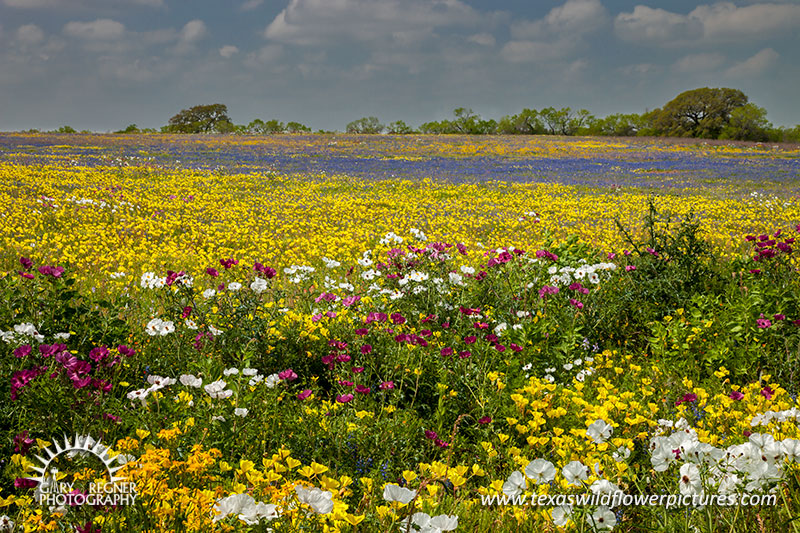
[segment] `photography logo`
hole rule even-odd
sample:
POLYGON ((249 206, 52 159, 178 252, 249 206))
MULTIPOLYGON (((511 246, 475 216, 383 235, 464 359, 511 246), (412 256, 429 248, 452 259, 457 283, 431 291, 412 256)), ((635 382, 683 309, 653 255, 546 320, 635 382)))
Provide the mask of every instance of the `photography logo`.
POLYGON ((132 505, 136 500, 136 483, 125 482, 126 478, 115 475, 125 464, 113 465, 123 459, 121 455, 109 456, 109 448, 87 435, 83 436, 76 435, 72 442, 65 436, 62 445, 54 441, 55 452, 48 447, 43 450, 46 457, 35 455, 42 465, 31 467, 41 476, 25 478, 37 483, 35 499, 38 504, 57 507, 89 505, 94 506, 111 506, 132 505), (85 463, 99 461, 103 466, 101 471, 103 482, 96 477, 84 479, 85 463), (82 484, 77 483, 79 478, 84 480, 82 484), (62 463, 78 463, 66 465, 67 470, 62 463))

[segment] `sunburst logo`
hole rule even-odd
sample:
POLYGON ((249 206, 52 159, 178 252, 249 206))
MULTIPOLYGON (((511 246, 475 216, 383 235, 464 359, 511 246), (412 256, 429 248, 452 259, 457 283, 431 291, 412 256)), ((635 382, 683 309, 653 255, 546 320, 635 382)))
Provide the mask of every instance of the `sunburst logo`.
MULTIPOLYGON (((94 506, 113 506, 134 504, 136 495, 135 483, 125 482, 126 477, 115 475, 127 463, 121 463, 122 455, 109 455, 109 448, 87 435, 76 435, 72 441, 64 435, 63 445, 56 440, 52 445, 44 449, 43 455, 35 455, 36 459, 40 462, 40 466, 33 466, 32 469, 41 475, 27 478, 37 484, 35 499, 40 505, 59 506, 79 506, 87 504, 94 506), (100 482, 86 474, 87 467, 79 459, 89 460, 93 458, 102 463, 107 481, 100 482), (62 462, 79 458, 77 469, 81 467, 81 472, 65 472, 62 462), (78 478, 83 481, 91 478, 95 481, 76 487, 78 478)), ((68 465, 74 470, 76 466, 68 465)))

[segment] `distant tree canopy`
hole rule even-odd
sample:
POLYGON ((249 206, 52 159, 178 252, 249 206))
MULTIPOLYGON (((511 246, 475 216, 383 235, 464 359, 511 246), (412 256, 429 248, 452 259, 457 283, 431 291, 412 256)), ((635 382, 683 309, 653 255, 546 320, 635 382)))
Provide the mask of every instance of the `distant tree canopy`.
POLYGON ((391 123, 387 126, 387 132, 390 134, 408 134, 415 133, 414 129, 409 126, 402 120, 398 120, 391 123))
POLYGON ((379 120, 377 117, 369 116, 348 123, 346 127, 346 132, 356 134, 378 134, 384 131, 385 127, 379 120))
POLYGON ((234 127, 230 118, 227 114, 227 106, 223 104, 212 104, 210 105, 198 105, 182 111, 169 119, 169 123, 166 129, 167 132, 179 133, 227 133, 233 131, 234 127))
POLYGON ((718 138, 724 129, 729 125, 732 113, 738 108, 745 106, 748 102, 748 98, 741 90, 726 88, 700 88, 681 93, 662 108, 651 112, 652 126, 657 134, 676 137, 683 137, 718 138))
MULTIPOLYGON (((526 108, 517 114, 504 116, 498 121, 483 118, 471 109, 464 107, 454 109, 452 119, 424 122, 416 131, 400 119, 385 125, 375 116, 362 117, 347 124, 346 132, 356 134, 378 134, 385 131, 390 134, 450 134, 485 135, 489 134, 534 135, 661 136, 686 137, 772 142, 800 142, 800 125, 793 128, 775 127, 767 120, 765 109, 749 102, 747 96, 740 90, 728 88, 698 88, 681 93, 661 108, 641 114, 631 113, 627 114, 615 113, 599 119, 584 109, 546 107, 539 110, 526 108)), ((187 133, 228 133, 258 135, 289 133, 311 133, 311 128, 299 122, 255 119, 246 125, 233 125, 223 103, 193 107, 182 111, 169 120, 169 125, 162 128, 162 132, 187 133)), ((132 124, 117 133, 145 133, 153 131, 132 124)), ((64 125, 58 132, 75 132, 72 128, 64 125)), ((331 133, 319 129, 318 133, 331 133)))

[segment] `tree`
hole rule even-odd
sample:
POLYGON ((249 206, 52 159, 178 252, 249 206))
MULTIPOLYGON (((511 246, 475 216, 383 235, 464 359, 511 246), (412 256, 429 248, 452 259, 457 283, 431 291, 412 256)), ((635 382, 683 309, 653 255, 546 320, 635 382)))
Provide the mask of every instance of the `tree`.
POLYGON ((346 129, 346 133, 357 134, 380 134, 386 127, 381 123, 377 117, 370 116, 358 119, 347 124, 346 129))
POLYGON ((281 122, 275 119, 270 120, 265 122, 260 119, 255 119, 248 124, 245 128, 245 133, 260 135, 280 133, 284 133, 286 130, 286 126, 281 122))
POLYGON ((527 135, 542 134, 546 133, 545 125, 539 115, 539 112, 534 109, 529 109, 525 108, 519 114, 511 116, 504 116, 497 125, 497 132, 504 134, 522 134, 527 135))
POLYGON ((209 105, 199 105, 183 110, 171 118, 167 127, 167 132, 180 133, 197 133, 228 132, 233 131, 234 126, 227 114, 227 107, 223 104, 213 104, 209 105))
POLYGON ((286 124, 286 131, 289 133, 310 133, 312 129, 298 122, 291 121, 286 124))
POLYGON ((728 88, 700 88, 683 92, 665 105, 663 109, 655 110, 653 127, 659 135, 682 137, 718 138, 723 130, 730 122, 731 114, 734 110, 747 104, 749 99, 742 91, 728 88))
POLYGON ((625 136, 636 136, 643 124, 642 116, 635 114, 613 114, 600 119, 593 120, 587 125, 588 133, 592 135, 625 136))
POLYGON ((386 131, 390 134, 409 134, 414 133, 414 130, 403 121, 402 120, 398 120, 389 124, 386 131))
POLYGON ((748 103, 731 111, 729 123, 723 128, 720 134, 721 139, 743 140, 764 142, 769 140, 769 132, 772 126, 766 118, 767 113, 765 109, 758 106, 752 103, 748 103))
POLYGON ((554 135, 569 135, 571 115, 571 109, 567 107, 557 110, 552 107, 548 107, 541 110, 539 114, 547 129, 547 133, 554 135))
POLYGON ((59 127, 56 131, 56 133, 62 133, 73 134, 78 132, 73 128, 70 126, 66 125, 59 127))
POLYGON ((419 127, 419 131, 424 134, 446 134, 457 133, 452 123, 446 119, 442 121, 432 121, 424 123, 419 127))
POLYGON ((131 134, 141 133, 137 125, 135 124, 130 124, 125 128, 114 133, 131 134))

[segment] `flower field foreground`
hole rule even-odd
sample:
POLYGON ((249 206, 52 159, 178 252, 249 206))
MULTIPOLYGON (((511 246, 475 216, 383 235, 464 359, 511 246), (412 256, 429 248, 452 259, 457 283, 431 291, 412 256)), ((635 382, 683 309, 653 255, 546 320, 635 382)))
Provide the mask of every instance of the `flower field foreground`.
POLYGON ((321 175, 290 178, 260 173, 219 173, 186 169, 38 166, 2 162, 3 246, 0 313, 3 473, 0 482, 0 530, 51 531, 793 531, 800 514, 798 368, 800 348, 800 283, 794 246, 800 230, 795 197, 666 194, 654 199, 637 189, 612 192, 560 184, 446 184, 434 180, 378 181, 321 175), (118 491, 135 485, 135 498, 114 499, 96 487, 118 491))

